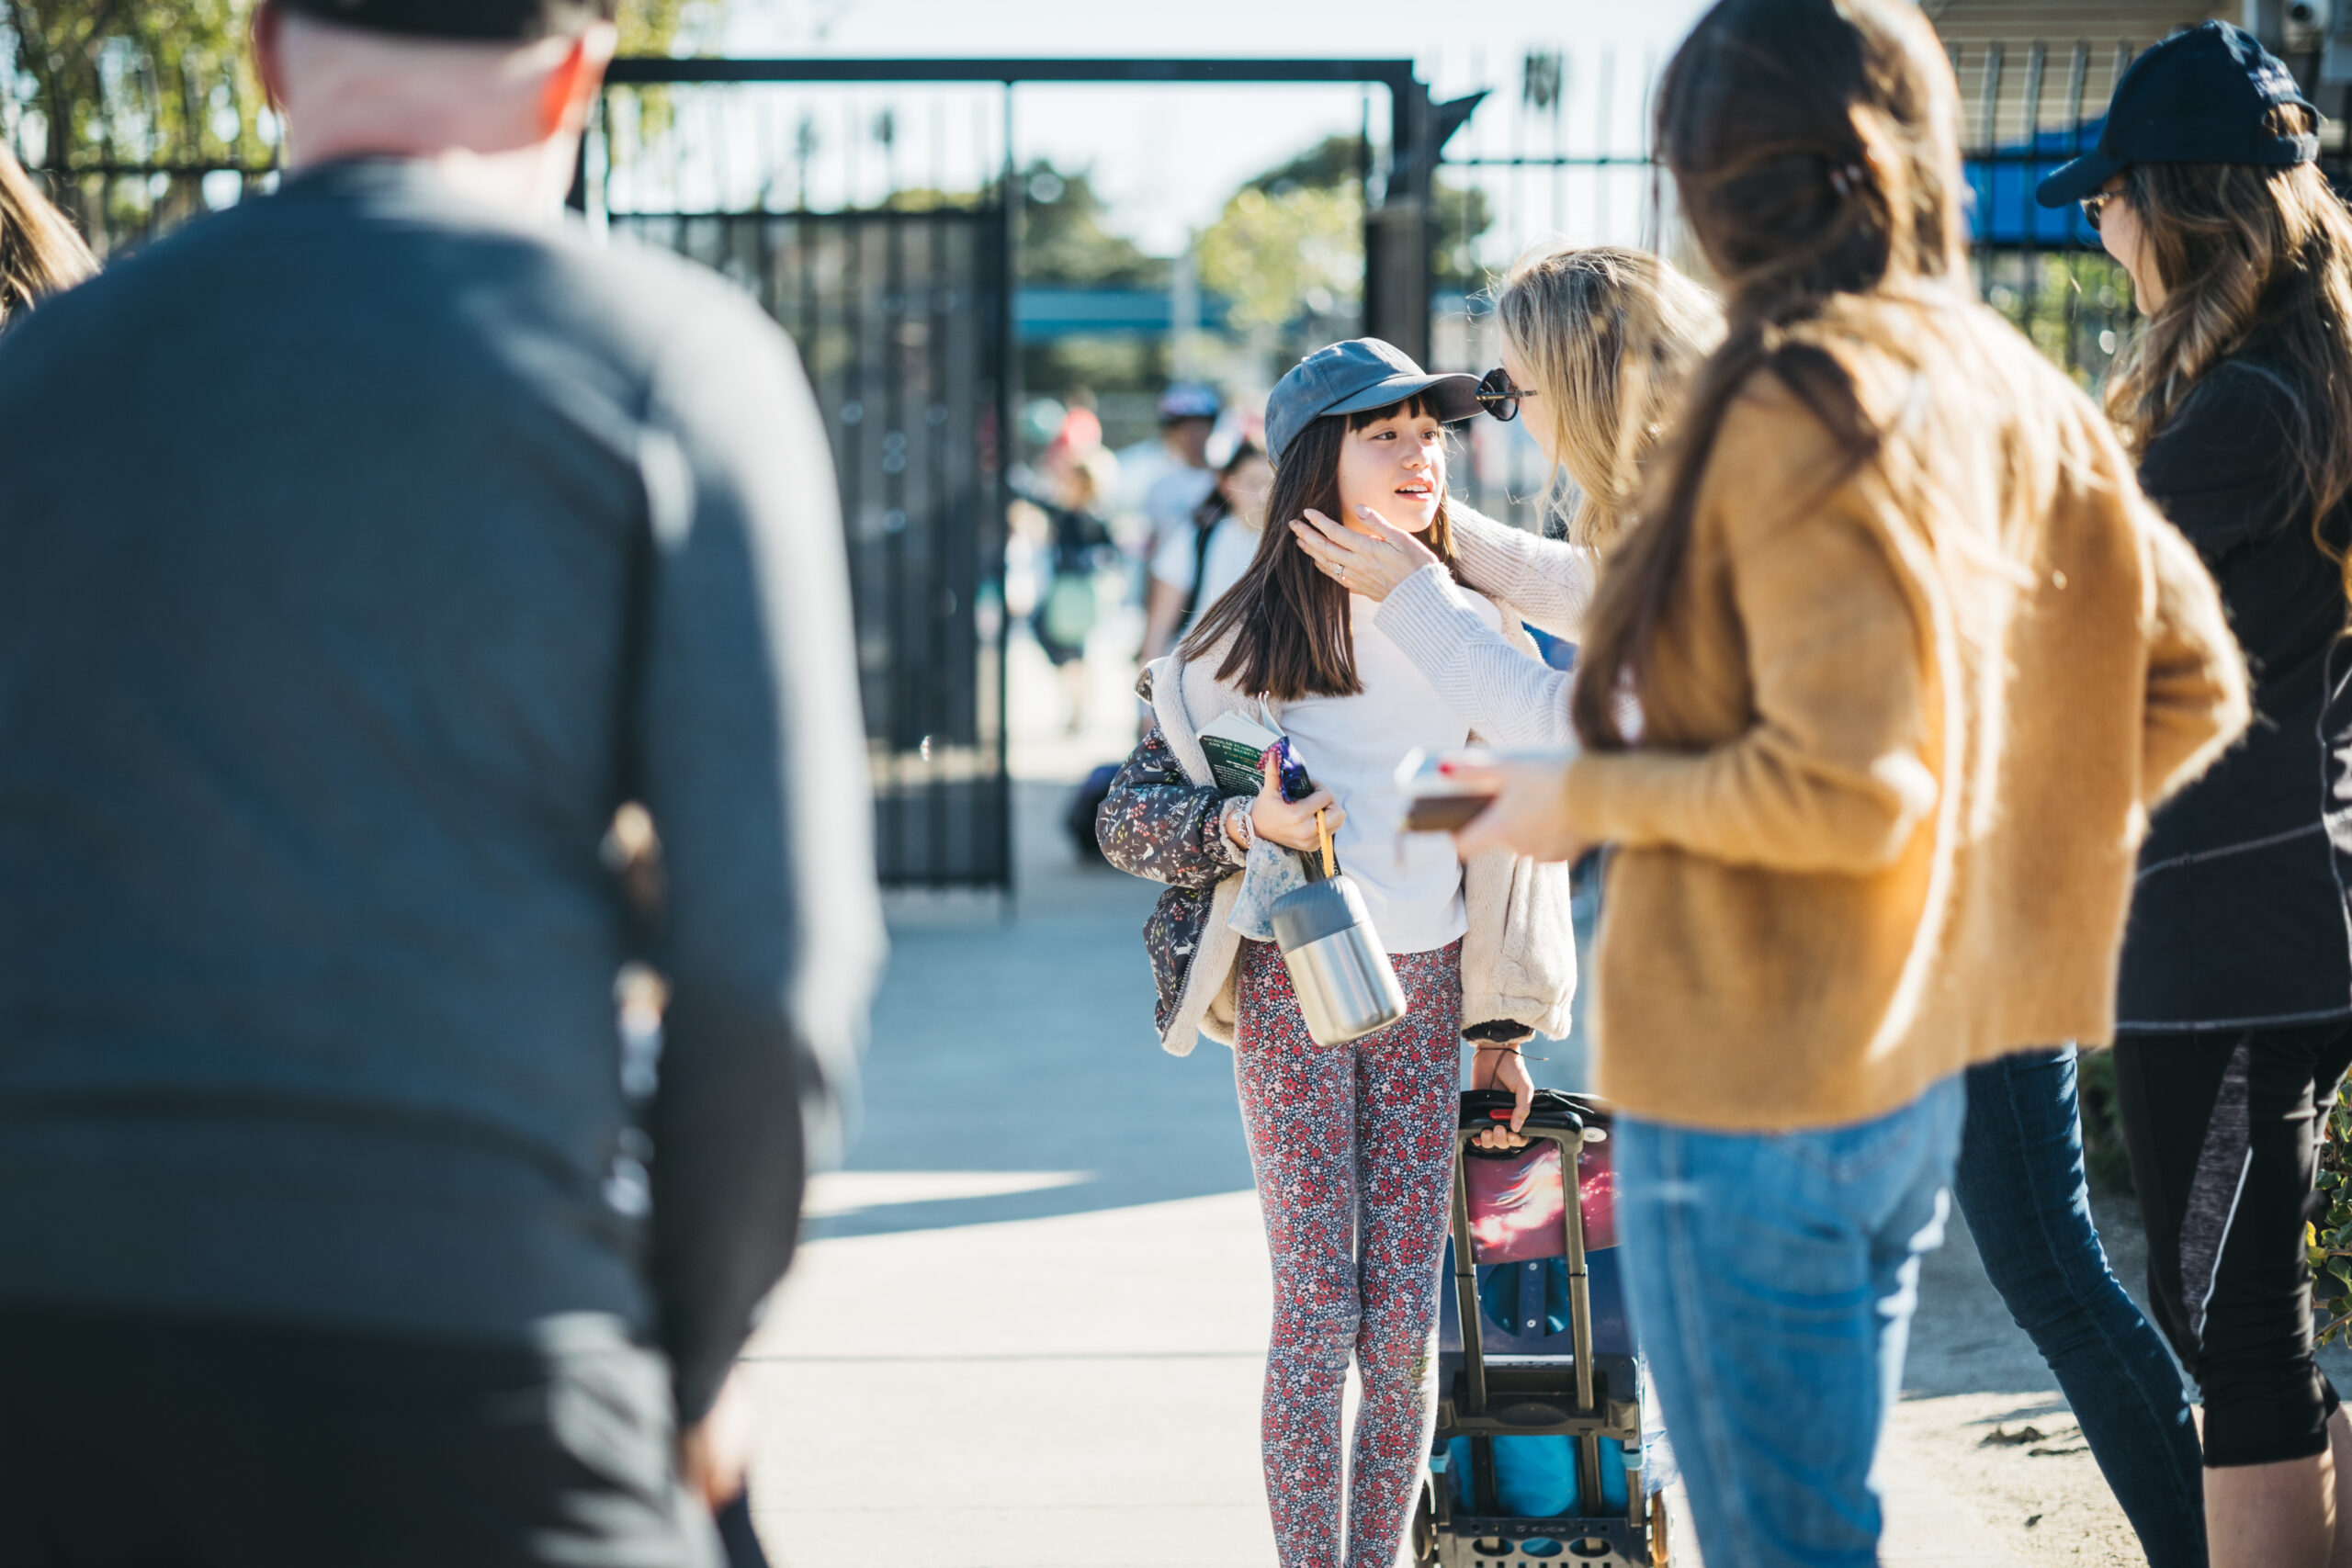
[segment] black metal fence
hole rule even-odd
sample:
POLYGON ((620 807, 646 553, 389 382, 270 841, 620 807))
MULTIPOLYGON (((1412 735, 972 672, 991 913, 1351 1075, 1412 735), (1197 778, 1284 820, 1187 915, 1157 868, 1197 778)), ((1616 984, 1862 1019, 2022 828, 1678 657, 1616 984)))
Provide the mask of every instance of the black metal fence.
MULTIPOLYGON (((1487 288, 1523 248, 1544 236, 1658 249, 1697 266, 1649 145, 1657 54, 1608 50, 1371 62, 621 62, 584 153, 580 197, 591 220, 704 260, 755 294, 800 344, 831 435, 850 543, 883 875, 892 883, 1005 886, 1011 878, 1002 551, 1017 385, 1018 195, 1012 108, 1016 82, 1042 70, 1060 80, 1316 80, 1361 85, 1365 265, 1363 298, 1306 306, 1425 350, 1432 368, 1482 370, 1498 358, 1487 288)), ((2039 175, 2094 141, 2112 82, 2134 54, 2132 43, 1954 43, 1951 53, 1964 91, 1976 276, 1984 295, 2087 387, 2096 389, 2135 327, 2128 281, 2073 211, 2043 212, 2030 196, 2039 175)), ((171 145, 140 141, 138 111, 45 177, 105 254, 277 181, 277 127, 230 85, 198 93, 219 134, 171 145)), ((1474 424, 1458 481, 1483 508, 1535 527, 1546 474, 1521 426, 1474 424)), ((39 169, 51 141, 39 114, 0 91, 0 137, 39 169)))
POLYGON ((611 213, 610 225, 710 265, 751 291, 797 340, 831 436, 849 549, 859 660, 876 806, 878 870, 886 885, 1003 886, 1011 875, 1002 682, 1003 614, 994 585, 1002 547, 1001 405, 1006 363, 1002 208, 919 211, 611 213))

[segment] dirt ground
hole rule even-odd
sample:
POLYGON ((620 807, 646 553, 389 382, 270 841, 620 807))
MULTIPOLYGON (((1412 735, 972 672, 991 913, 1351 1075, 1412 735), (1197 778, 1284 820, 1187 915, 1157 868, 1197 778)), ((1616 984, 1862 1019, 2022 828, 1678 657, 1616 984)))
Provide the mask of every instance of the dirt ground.
MULTIPOLYGON (((1965 1225, 1955 1222, 1948 1244, 1927 1260, 1902 1404, 1889 1432, 1890 1456, 1938 1466, 1947 1483, 1975 1506, 1990 1533, 2022 1563, 2045 1568, 2143 1564, 2145 1559, 2045 1367, 1986 1280, 1965 1225), (2040 1435, 2018 1442, 2028 1427, 2040 1435)), ((2115 1272, 2144 1308, 2145 1244, 2136 1206, 2127 1196, 2095 1200, 2095 1215, 2115 1272)), ((2338 1346, 2322 1353, 2323 1365, 2339 1387, 2352 1386, 2352 1357, 2338 1346)))

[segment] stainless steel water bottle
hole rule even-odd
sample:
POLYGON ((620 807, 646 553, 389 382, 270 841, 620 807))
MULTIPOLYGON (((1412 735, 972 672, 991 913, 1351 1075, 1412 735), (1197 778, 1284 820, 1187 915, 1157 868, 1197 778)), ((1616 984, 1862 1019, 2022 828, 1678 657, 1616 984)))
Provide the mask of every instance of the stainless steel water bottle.
POLYGON ((1336 871, 1328 828, 1318 811, 1324 878, 1283 896, 1270 909, 1271 923, 1311 1037, 1326 1048, 1350 1043, 1402 1019, 1408 1010, 1387 955, 1353 882, 1336 871))

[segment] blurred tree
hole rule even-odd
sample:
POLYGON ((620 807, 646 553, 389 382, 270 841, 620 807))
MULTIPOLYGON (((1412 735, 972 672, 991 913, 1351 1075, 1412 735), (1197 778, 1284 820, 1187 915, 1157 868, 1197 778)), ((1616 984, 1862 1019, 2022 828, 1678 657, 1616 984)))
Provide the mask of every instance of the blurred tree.
MULTIPOLYGON (((1363 284, 1363 195, 1368 152, 1359 136, 1333 135, 1249 181, 1229 199, 1218 222, 1202 235, 1201 271, 1204 285, 1232 299, 1236 323, 1285 329, 1308 311, 1323 317, 1355 310, 1363 284)), ((1478 243, 1494 224, 1492 202, 1483 186, 1457 183, 1439 175, 1432 203, 1433 283, 1442 290, 1480 288, 1488 281, 1478 258, 1478 243)))
POLYGON ((6 0, 6 44, 22 94, 40 120, 40 162, 52 171, 96 162, 153 164, 266 161, 254 114, 265 103, 243 44, 250 0, 6 0))
MULTIPOLYGON (((1021 282, 1032 286, 1167 290, 1172 267, 1167 259, 1149 255, 1132 241, 1105 228, 1106 205, 1092 185, 1090 170, 1065 171, 1042 159, 1030 163, 1019 175, 1021 282)), ((1029 391, 1080 402, 1105 397, 1118 410, 1156 392, 1169 377, 1167 345, 1158 337, 1081 335, 1022 344, 1022 385, 1029 391)), ((1111 417, 1106 407, 1106 423, 1127 437, 1132 416, 1111 417)))
POLYGON ((1022 271, 1024 280, 1059 285, 1166 288, 1170 275, 1169 261, 1146 254, 1131 239, 1110 232, 1103 225, 1106 205, 1091 185, 1091 171, 1064 172, 1042 158, 1030 164, 1020 175, 1022 271))
POLYGON ((1359 186, 1352 181, 1334 186, 1293 186, 1274 196, 1252 183, 1236 193, 1200 241, 1199 265, 1203 286, 1231 300, 1231 320, 1238 328, 1283 329, 1305 311, 1329 316, 1360 297, 1363 274, 1363 207, 1359 186))
MULTIPOLYGON (((96 163, 153 165, 268 163, 270 152, 261 111, 266 107, 244 42, 254 0, 0 0, 0 95, 20 102, 40 118, 38 162, 53 170, 96 163)), ((724 0, 625 0, 619 10, 624 51, 660 53, 713 38, 724 0)))

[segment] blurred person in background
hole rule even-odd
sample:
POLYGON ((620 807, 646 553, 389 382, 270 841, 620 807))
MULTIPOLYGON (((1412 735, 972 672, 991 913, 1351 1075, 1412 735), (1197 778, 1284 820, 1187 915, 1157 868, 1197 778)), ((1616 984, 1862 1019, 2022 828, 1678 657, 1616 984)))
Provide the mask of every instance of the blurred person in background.
POLYGON ((2018 1050, 2111 1036, 2115 969, 2146 809, 2209 765, 2246 722, 2245 672, 2211 580, 2184 539, 2144 502, 2108 422, 2016 330, 1977 301, 1966 262, 1956 82, 1925 17, 1897 0, 1723 0, 1702 18, 1665 73, 1657 141, 1699 246, 1726 286, 1728 336, 1698 374, 1633 528, 1611 557, 1588 618, 1572 704, 1585 750, 1571 762, 1455 769, 1464 784, 1504 792, 1458 839, 1465 856, 1505 844, 1561 858, 1613 844, 1594 998, 1601 1094, 1614 1102, 1618 1219, 1629 1296, 1711 1565, 1874 1564, 1883 1514, 1870 1472, 1900 1380, 1922 1253, 1939 1244, 1968 1103, 1962 1070, 2018 1050))
POLYGON ((0 146, 0 327, 42 297, 74 286, 96 271, 96 263, 74 226, 47 198, 9 152, 0 146))
POLYGON ((1203 610, 1215 604, 1246 571, 1256 552, 1275 474, 1262 447, 1245 439, 1216 471, 1214 491, 1193 515, 1190 530, 1170 533, 1150 562, 1146 602, 1146 632, 1138 664, 1147 664, 1169 651, 1203 610))
POLYGON ((2121 966, 2115 1063, 2120 1116, 2149 1240, 2149 1286, 2158 1317, 2203 1394, 2204 1498, 2215 1565, 2352 1563, 2352 1426, 2315 1359, 2306 1224, 2326 1213, 2315 1189, 2318 1148, 2352 1053, 2352 702, 2346 699, 2346 549, 2352 547, 2352 219, 2317 165, 2317 117, 2284 65, 2240 28, 2211 21, 2143 52, 2120 83, 2098 147, 2041 184, 2045 206, 2079 200, 2107 250, 2126 266, 2146 323, 2119 364, 2107 397, 2148 493, 2187 535, 2214 574, 2254 671, 2256 723, 2242 744, 2155 817, 2144 845, 2121 966))
POLYGON ((1118 469, 1115 456, 1099 445, 1099 429, 1091 414, 1078 410, 1042 467, 1052 495, 1035 503, 1045 519, 1042 584, 1032 617, 1032 630, 1041 649, 1057 671, 1064 689, 1067 733, 1075 735, 1084 730, 1089 706, 1088 644, 1102 615, 1098 577, 1116 551, 1102 505, 1115 486, 1118 469))
POLYGON ((1216 480, 1208 455, 1224 400, 1217 389, 1200 382, 1179 382, 1166 389, 1158 402, 1159 433, 1155 438, 1136 444, 1116 453, 1123 482, 1118 493, 1119 510, 1140 513, 1144 520, 1140 560, 1149 564, 1166 537, 1182 533, 1197 509, 1206 501, 1216 480))
POLYGON ((710 1565, 719 1553, 712 1510, 741 1504, 749 1414, 729 1371, 793 1248, 808 1150, 831 1142, 881 948, 841 529, 825 437, 787 340, 738 291, 677 260, 599 246, 557 217, 616 28, 597 0, 278 0, 255 14, 257 63, 288 128, 282 188, 194 223, 27 315, 0 353, 0 1561, 28 1568, 91 1563, 710 1565))

